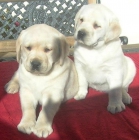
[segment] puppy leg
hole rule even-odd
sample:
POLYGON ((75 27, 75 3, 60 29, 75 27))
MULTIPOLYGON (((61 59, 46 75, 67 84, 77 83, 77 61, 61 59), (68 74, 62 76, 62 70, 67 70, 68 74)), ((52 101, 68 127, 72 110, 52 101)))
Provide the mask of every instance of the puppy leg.
POLYGON ((116 112, 120 112, 124 110, 125 110, 125 106, 123 102, 122 101, 122 85, 123 85, 122 81, 123 83, 122 78, 122 74, 121 76, 122 72, 120 68, 119 70, 115 71, 113 71, 109 74, 111 75, 107 75, 107 80, 109 88, 109 101, 108 105, 107 110, 113 114, 118 113, 116 112))
POLYGON ((128 93, 128 88, 123 88, 122 91, 122 99, 123 103, 128 104, 130 104, 132 101, 132 99, 128 93))
POLYGON ((24 133, 30 134, 31 133, 34 126, 35 126, 36 120, 36 110, 35 112, 36 108, 37 102, 33 95, 29 91, 24 89, 20 89, 20 96, 22 111, 22 118, 18 126, 17 126, 19 131, 23 132, 24 133))
POLYGON ((18 71, 16 71, 10 81, 5 85, 5 89, 7 93, 12 94, 17 93, 19 90, 19 86, 18 75, 18 71))
POLYGON ((54 93, 53 94, 52 91, 54 92, 54 89, 53 89, 51 89, 51 91, 47 92, 47 94, 43 95, 42 110, 41 110, 35 126, 33 130, 33 133, 39 137, 41 137, 45 138, 53 132, 52 125, 53 119, 55 115, 58 110, 61 103, 63 99, 63 98, 64 97, 60 98, 63 93, 58 91, 58 90, 54 93))
POLYGON ((83 70, 84 69, 82 65, 80 63, 76 62, 76 61, 75 59, 75 64, 78 76, 79 88, 78 92, 74 97, 74 99, 78 100, 83 99, 85 98, 88 92, 88 83, 85 77, 85 74, 83 70))
POLYGON ((120 88, 116 88, 116 89, 111 90, 109 94, 109 103, 107 109, 107 110, 113 114, 115 114, 115 113, 123 111, 125 108, 125 106, 122 101, 122 90, 120 88))

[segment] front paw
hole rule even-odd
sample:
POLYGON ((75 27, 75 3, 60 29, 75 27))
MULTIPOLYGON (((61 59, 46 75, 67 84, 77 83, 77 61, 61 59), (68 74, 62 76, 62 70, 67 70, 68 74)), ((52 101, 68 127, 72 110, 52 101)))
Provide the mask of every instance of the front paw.
POLYGON ((17 83, 10 83, 10 82, 6 84, 5 87, 5 91, 10 94, 13 94, 18 92, 19 90, 19 84, 17 83))
POLYGON ((40 138, 43 138, 41 137, 45 138, 49 136, 53 131, 52 127, 50 126, 52 125, 42 124, 36 124, 36 125, 33 129, 33 133, 40 138))
POLYGON ((108 108, 107 106, 107 110, 113 114, 120 112, 124 110, 125 110, 125 104, 124 106, 123 102, 119 102, 115 103, 109 103, 108 108))
POLYGON ((18 126, 17 125, 18 130, 24 133, 30 134, 31 133, 33 128, 34 128, 35 124, 35 121, 24 121, 20 122, 18 126))
POLYGON ((76 100, 86 99, 85 98, 87 94, 87 91, 85 90, 82 90, 78 91, 78 92, 74 97, 75 101, 76 100))

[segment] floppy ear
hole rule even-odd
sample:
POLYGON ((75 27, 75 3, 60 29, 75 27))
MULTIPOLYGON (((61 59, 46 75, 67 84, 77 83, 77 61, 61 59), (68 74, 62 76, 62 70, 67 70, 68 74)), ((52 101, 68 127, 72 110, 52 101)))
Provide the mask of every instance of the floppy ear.
POLYGON ((20 34, 16 41, 16 54, 17 62, 19 63, 20 62, 21 54, 21 39, 25 31, 23 30, 20 34))
POLYGON ((121 28, 118 20, 112 20, 109 24, 108 30, 106 32, 105 39, 105 43, 106 43, 117 38, 119 38, 119 37, 121 33, 121 28))
POLYGON ((16 41, 16 57, 18 64, 20 62, 21 52, 21 48, 20 37, 18 37, 16 41))
POLYGON ((60 65, 62 66, 64 63, 66 57, 68 56, 69 52, 69 44, 68 44, 64 35, 61 35, 60 38, 60 65))

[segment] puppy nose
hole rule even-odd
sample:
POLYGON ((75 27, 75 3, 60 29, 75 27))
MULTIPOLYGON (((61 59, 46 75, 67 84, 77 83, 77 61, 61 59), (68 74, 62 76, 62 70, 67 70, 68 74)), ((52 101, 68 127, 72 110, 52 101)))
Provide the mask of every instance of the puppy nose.
POLYGON ((79 30, 78 33, 77 37, 79 38, 77 39, 84 39, 82 38, 86 35, 85 31, 79 30))
POLYGON ((37 60, 33 60, 31 63, 32 67, 32 69, 36 70, 34 69, 38 70, 39 66, 40 68, 41 62, 40 61, 36 59, 37 60))

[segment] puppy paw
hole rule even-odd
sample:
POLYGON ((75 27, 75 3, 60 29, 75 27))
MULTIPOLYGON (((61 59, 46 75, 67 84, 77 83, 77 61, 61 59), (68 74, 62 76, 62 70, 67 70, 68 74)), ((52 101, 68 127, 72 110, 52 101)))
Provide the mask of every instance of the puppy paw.
POLYGON ((86 95, 84 94, 76 94, 74 97, 75 100, 78 100, 85 99, 86 95))
POLYGON ((5 86, 5 91, 10 94, 13 94, 18 92, 19 90, 19 84, 15 83, 7 83, 5 86))
POLYGON ((87 90, 80 88, 78 92, 74 97, 75 100, 78 100, 85 99, 85 98, 87 94, 87 90))
POLYGON ((113 114, 120 112, 124 110, 125 110, 125 105, 121 102, 117 102, 119 103, 110 103, 107 108, 107 110, 113 114))
POLYGON ((130 95, 127 93, 126 92, 126 96, 125 94, 122 99, 123 103, 127 104, 131 104, 132 103, 132 99, 130 95))
POLYGON ((45 138, 49 136, 53 131, 52 127, 50 125, 44 124, 42 125, 36 125, 33 129, 33 133, 40 138, 43 138, 41 137, 45 138))
POLYGON ((33 121, 27 121, 25 122, 20 122, 18 126, 17 125, 18 130, 24 133, 30 134, 31 133, 33 128, 34 128, 35 124, 35 122, 33 121))

